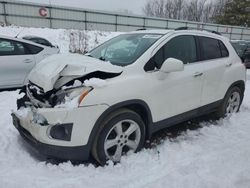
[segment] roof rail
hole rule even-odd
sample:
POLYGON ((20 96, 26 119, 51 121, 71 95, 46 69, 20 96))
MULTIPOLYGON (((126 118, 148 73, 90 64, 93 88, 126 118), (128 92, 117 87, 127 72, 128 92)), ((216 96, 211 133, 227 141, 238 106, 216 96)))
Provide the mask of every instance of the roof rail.
POLYGON ((188 30, 190 28, 186 27, 179 27, 175 29, 175 31, 182 30, 188 30))
POLYGON ((223 35, 219 32, 215 31, 209 31, 211 32, 218 35, 223 35))
MULTIPOLYGON (((175 31, 184 30, 195 30, 195 28, 183 27, 178 27, 180 28, 176 28, 175 31)), ((202 32, 202 30, 205 31, 209 32, 219 35, 223 35, 221 33, 216 31, 204 29, 201 29, 202 32)))

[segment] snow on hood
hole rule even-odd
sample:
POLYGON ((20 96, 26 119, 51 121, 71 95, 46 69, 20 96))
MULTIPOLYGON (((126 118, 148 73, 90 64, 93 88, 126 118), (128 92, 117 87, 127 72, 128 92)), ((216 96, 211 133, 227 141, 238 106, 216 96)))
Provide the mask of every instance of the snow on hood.
POLYGON ((123 69, 122 67, 116 66, 108 62, 104 62, 98 59, 78 54, 57 54, 49 57, 41 61, 29 74, 28 79, 33 83, 43 88, 44 92, 52 90, 57 80, 61 77, 66 77, 69 81, 75 78, 81 77, 88 74, 96 71, 100 71, 110 73, 121 73, 123 69))

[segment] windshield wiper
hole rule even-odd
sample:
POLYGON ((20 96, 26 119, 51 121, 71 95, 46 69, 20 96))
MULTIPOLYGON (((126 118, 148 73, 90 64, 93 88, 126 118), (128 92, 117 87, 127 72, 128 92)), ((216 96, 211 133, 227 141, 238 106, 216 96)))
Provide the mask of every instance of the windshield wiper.
POLYGON ((90 53, 85 53, 87 54, 83 54, 86 56, 93 57, 90 53))
MULTIPOLYGON (((91 57, 95 58, 97 57, 93 57, 90 53, 85 53, 87 54, 83 54, 89 57, 91 57)), ((106 59, 102 56, 98 58, 99 60, 106 61, 106 59)))
POLYGON ((107 61, 106 60, 105 58, 101 56, 99 59, 103 61, 107 61))

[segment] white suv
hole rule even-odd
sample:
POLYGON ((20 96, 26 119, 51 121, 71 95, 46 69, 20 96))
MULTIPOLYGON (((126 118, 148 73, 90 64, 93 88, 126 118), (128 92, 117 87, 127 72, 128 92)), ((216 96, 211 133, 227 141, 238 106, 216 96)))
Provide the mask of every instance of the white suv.
POLYGON ((120 161, 122 155, 130 151, 136 152, 143 147, 145 139, 149 138, 155 132, 159 130, 201 115, 213 112, 219 117, 223 117, 228 114, 238 112, 243 98, 245 85, 246 69, 227 38, 205 31, 183 30, 151 30, 147 31, 138 31, 120 35, 104 43, 85 55, 54 55, 43 61, 29 74, 29 84, 22 90, 26 95, 17 101, 19 110, 12 114, 14 124, 22 136, 41 153, 53 158, 84 161, 92 156, 101 164, 105 164, 107 160, 120 161))

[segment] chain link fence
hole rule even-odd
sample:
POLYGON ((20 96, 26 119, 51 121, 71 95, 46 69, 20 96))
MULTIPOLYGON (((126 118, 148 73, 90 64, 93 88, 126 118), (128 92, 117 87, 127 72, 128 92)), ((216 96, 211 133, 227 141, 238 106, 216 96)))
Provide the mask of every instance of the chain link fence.
POLYGON ((143 28, 148 29, 174 29, 180 27, 187 27, 195 29, 216 31, 231 39, 244 40, 250 40, 250 28, 203 23, 177 20, 146 17, 134 15, 118 14, 109 12, 88 10, 86 9, 72 8, 43 4, 26 3, 7 0, 9 1, 0 1, 0 25, 12 25, 31 27, 61 28, 66 29, 92 30, 109 31, 130 31, 143 28))

